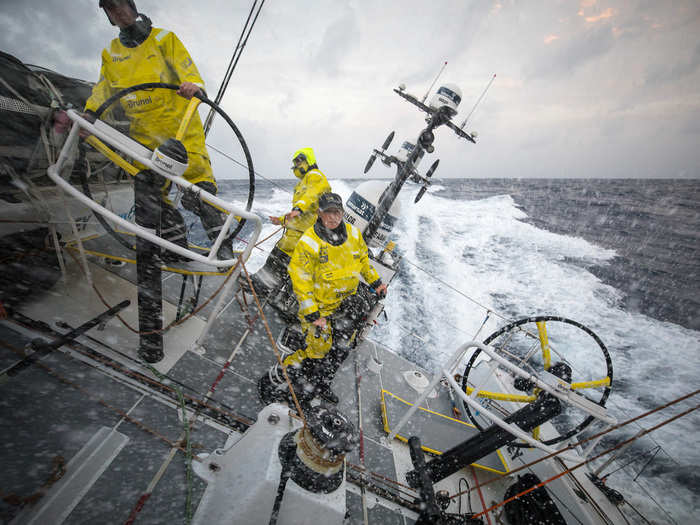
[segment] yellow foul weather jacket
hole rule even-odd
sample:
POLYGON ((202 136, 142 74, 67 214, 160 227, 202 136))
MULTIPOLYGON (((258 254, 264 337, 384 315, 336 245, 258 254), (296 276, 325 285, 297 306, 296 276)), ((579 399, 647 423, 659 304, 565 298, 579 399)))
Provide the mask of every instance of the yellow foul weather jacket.
MULTIPOLYGON (((180 85, 184 81, 191 82, 204 89, 204 83, 192 59, 183 45, 173 32, 154 27, 144 42, 132 48, 123 45, 117 37, 103 50, 100 77, 86 103, 85 110, 95 111, 102 103, 119 90, 141 83, 160 82, 180 85)), ((150 149, 154 149, 170 138, 174 138, 189 101, 178 95, 174 90, 160 89, 137 91, 121 98, 120 103, 130 122, 130 136, 150 149)), ((191 121, 183 142, 189 156, 189 166, 183 177, 192 183, 206 181, 215 183, 208 154, 205 147, 203 127, 199 115, 195 114, 191 121)))
POLYGON ((315 312, 324 317, 332 313, 340 304, 342 300, 356 292, 361 275, 367 283, 372 284, 380 279, 379 275, 369 262, 367 247, 358 229, 346 222, 347 239, 342 245, 335 246, 321 239, 312 227, 306 231, 299 241, 292 257, 288 270, 294 290, 299 302, 299 316, 303 318, 315 312))
MULTIPOLYGON (((281 240, 277 242, 277 247, 291 257, 297 243, 307 229, 313 226, 316 220, 318 207, 318 199, 323 193, 331 192, 331 188, 324 174, 316 167, 303 174, 295 168, 294 173, 301 180, 295 185, 292 201, 292 209, 298 209, 302 214, 286 222, 283 215, 280 219, 286 228, 281 240)), ((305 153, 309 165, 314 165, 316 160, 311 148, 305 148, 295 153, 295 157, 298 153, 305 153)))
POLYGON ((299 316, 303 330, 306 334, 307 349, 296 352, 285 359, 285 365, 297 364, 306 358, 318 359, 324 357, 331 347, 332 342, 330 322, 323 331, 311 325, 307 317, 315 314, 324 317, 333 313, 344 299, 356 292, 361 275, 368 284, 375 284, 381 278, 369 261, 367 247, 358 229, 346 222, 347 239, 342 245, 335 246, 321 239, 312 227, 307 230, 297 244, 288 268, 293 288, 299 302, 299 316))

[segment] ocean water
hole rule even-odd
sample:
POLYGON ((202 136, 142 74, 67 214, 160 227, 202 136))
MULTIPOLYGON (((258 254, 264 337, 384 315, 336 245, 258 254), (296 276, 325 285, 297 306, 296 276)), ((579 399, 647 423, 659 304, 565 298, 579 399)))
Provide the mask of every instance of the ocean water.
MULTIPOLYGON (((607 346, 613 361, 614 377, 608 408, 621 422, 698 389, 700 371, 700 180, 561 180, 448 179, 437 182, 417 205, 412 202, 419 188, 407 183, 399 199, 403 211, 394 232, 402 262, 400 273, 390 286, 386 306, 387 318, 371 336, 419 365, 432 369, 465 341, 484 338, 508 321, 534 315, 559 315, 580 322, 595 332, 607 346)), ((700 506, 700 449, 697 444, 700 416, 696 411, 634 442, 603 474, 609 474, 608 485, 622 491, 629 501, 654 523, 690 523, 696 520, 695 512, 700 506)), ((263 217, 288 211, 293 180, 258 182, 254 210, 263 217)), ((698 403, 695 397, 615 433, 600 444, 601 449, 639 433, 698 403)), ((572 346, 566 355, 578 368, 595 367, 601 358, 597 348, 572 346)), ((240 200, 246 186, 240 181, 223 181, 220 192, 227 199, 240 200)), ((330 180, 334 190, 346 198, 362 180, 330 180)), ((254 253, 249 267, 257 269, 278 237, 274 237, 254 253)), ((268 223, 263 237, 277 229, 268 223)))

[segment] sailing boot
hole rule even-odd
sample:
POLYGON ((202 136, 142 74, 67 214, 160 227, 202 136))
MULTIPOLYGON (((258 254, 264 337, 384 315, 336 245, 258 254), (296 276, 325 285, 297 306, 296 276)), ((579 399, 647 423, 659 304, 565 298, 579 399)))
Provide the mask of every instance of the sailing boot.
POLYGON ((285 390, 287 386, 283 378, 283 375, 278 364, 275 364, 265 373, 260 377, 257 383, 258 394, 261 401, 264 405, 268 405, 274 402, 286 401, 286 395, 285 390))
MULTIPOLYGON (((268 371, 259 378, 257 386, 260 400, 266 405, 276 402, 280 402, 287 403, 290 407, 294 407, 294 401, 281 368, 280 364, 274 364, 268 371)), ((308 409, 313 398, 313 388, 307 377, 308 368, 303 364, 287 367, 287 374, 289 377, 296 396, 303 410, 308 409)))
POLYGON ((321 359, 316 360, 315 367, 316 386, 314 392, 316 396, 332 404, 339 404, 339 397, 333 392, 331 386, 334 378, 338 370, 349 354, 350 346, 340 346, 334 342, 328 353, 321 359))
POLYGON ((332 350, 324 357, 316 359, 310 358, 305 359, 302 363, 305 375, 308 380, 308 384, 311 389, 312 396, 320 398, 332 404, 336 404, 340 401, 331 388, 334 375, 334 371, 329 358, 332 350))

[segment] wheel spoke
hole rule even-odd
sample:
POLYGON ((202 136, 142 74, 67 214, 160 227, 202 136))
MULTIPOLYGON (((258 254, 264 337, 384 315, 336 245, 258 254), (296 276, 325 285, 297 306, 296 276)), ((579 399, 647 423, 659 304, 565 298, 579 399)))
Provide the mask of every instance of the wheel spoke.
MULTIPOLYGON (((610 393, 613 377, 612 362, 606 347, 597 335, 584 325, 569 319, 553 316, 539 316, 522 319, 503 326, 484 340, 484 344, 493 346, 500 355, 539 380, 552 381, 544 376, 564 363, 570 372, 556 372, 566 374, 565 383, 569 384, 572 390, 586 391, 592 394, 583 396, 589 401, 603 407, 610 393), (556 348, 566 349, 566 356, 556 348)), ((502 410, 512 412, 511 407, 498 403, 531 403, 541 394, 534 382, 521 378, 513 378, 513 387, 523 393, 511 393, 492 391, 499 388, 492 378, 496 368, 513 377, 512 370, 490 363, 491 373, 486 376, 482 370, 469 378, 469 374, 479 361, 481 349, 477 349, 469 359, 462 377, 462 386, 469 396, 485 399, 502 410)), ((579 408, 568 406, 566 412, 550 421, 559 432, 558 436, 541 442, 549 446, 574 436, 584 429, 594 420, 593 416, 579 408)), ((479 421, 466 403, 465 410, 470 420, 481 432, 489 422, 479 421)), ((513 446, 531 446, 524 443, 512 442, 513 446)), ((540 436, 539 428, 533 431, 534 436, 540 436)))
MULTIPOLYGON (((490 399, 500 401, 530 403, 537 399, 537 395, 525 395, 511 394, 499 392, 493 392, 481 390, 476 393, 476 397, 490 399)), ((466 393, 470 396, 474 390, 472 387, 467 386, 466 393)))
POLYGON ((191 121, 193 117, 196 113, 199 106, 201 102, 197 97, 192 97, 189 103, 185 113, 180 123, 180 125, 175 137, 177 141, 182 141, 184 138, 191 121))
POLYGON ((610 376, 599 380, 571 383, 571 390, 577 390, 591 388, 595 388, 603 386, 610 386, 611 382, 610 376))
POLYGON ((549 343, 545 321, 537 321, 536 324, 538 331, 539 339, 542 352, 544 367, 545 370, 549 370, 551 366, 551 356, 549 343))

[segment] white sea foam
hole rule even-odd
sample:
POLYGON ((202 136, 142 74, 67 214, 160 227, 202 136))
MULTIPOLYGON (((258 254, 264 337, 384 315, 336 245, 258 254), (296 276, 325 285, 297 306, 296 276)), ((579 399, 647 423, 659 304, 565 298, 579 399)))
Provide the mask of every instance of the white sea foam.
MULTIPOLYGON (((417 205, 413 203, 415 191, 405 188, 400 198, 404 213, 395 231, 403 261, 400 271, 405 275, 391 284, 386 309, 390 321, 376 337, 395 350, 404 353, 407 339, 425 347, 425 353, 407 352, 406 357, 429 356, 440 363, 462 342, 475 338, 481 339, 506 322, 492 313, 485 327, 480 330, 488 309, 511 319, 547 314, 567 317, 586 325, 601 337, 611 353, 615 372, 615 381, 608 404, 614 416, 623 421, 672 400, 697 388, 700 369, 700 332, 624 310, 621 291, 604 283, 588 270, 588 266, 614 263, 615 252, 592 244, 577 236, 552 233, 522 221, 527 217, 510 196, 505 195, 470 201, 459 201, 426 194, 417 205), (410 332, 421 337, 406 336, 410 332)), ((637 480, 640 484, 627 484, 635 502, 643 506, 662 523, 667 519, 649 500, 642 487, 648 489, 679 522, 690 519, 692 510, 698 506, 697 488, 679 486, 672 471, 652 477, 643 476, 637 480)), ((649 450, 659 443, 663 448, 657 463, 661 464, 666 454, 680 465, 693 469, 700 464, 700 448, 693 446, 700 423, 700 415, 694 413, 662 428, 639 444, 639 450, 649 450)), ((641 423, 646 429, 690 406, 691 400, 641 423)), ((590 347, 576 360, 581 363, 600 358, 597 349, 590 347)), ((347 198, 353 189, 343 182, 334 181, 334 189, 347 198)), ((626 437, 638 433, 641 427, 632 425, 625 433, 626 437)), ((641 470, 643 460, 634 467, 641 470)), ((421 362, 425 367, 436 364, 421 362)))
MULTIPOLYGON (((622 421, 697 389, 700 366, 700 332, 624 310, 621 291, 601 281, 587 269, 591 265, 614 264, 615 252, 595 245, 575 236, 553 233, 524 222, 527 217, 508 194, 464 202, 426 194, 416 206, 413 201, 417 188, 406 187, 400 196, 403 212, 395 231, 402 260, 400 277, 391 283, 385 307, 390 321, 373 333, 373 337, 423 366, 432 367, 443 360, 463 341, 483 338, 506 322, 502 317, 513 319, 536 315, 558 315, 576 320, 592 329, 606 344, 613 359, 615 378, 608 406, 617 418, 622 421), (482 328, 488 309, 493 312, 482 328)), ((640 450, 651 450, 658 442, 664 449, 635 484, 624 470, 610 479, 610 484, 625 483, 623 492, 660 524, 669 520, 650 500, 646 490, 669 511, 678 522, 691 522, 692 510, 700 505, 697 488, 676 479, 672 470, 656 468, 656 476, 649 476, 656 464, 673 465, 681 470, 695 471, 700 464, 700 449, 694 445, 700 417, 695 413, 660 429, 640 444, 640 450)), ((256 200, 256 211, 265 216, 289 212, 291 193, 275 189, 270 197, 256 200)), ((693 399, 641 423, 645 429, 691 405, 693 399)), ((346 200, 355 186, 343 181, 331 180, 332 188, 346 200)), ((601 358, 594 347, 577 354, 578 363, 601 358)), ((251 265, 255 270, 267 254, 256 250, 251 265)), ((624 436, 636 434, 641 427, 632 425, 624 436)), ((262 246, 268 253, 278 236, 262 246)), ((263 237, 277 229, 267 223, 263 237)), ((641 460, 633 469, 640 470, 645 460, 641 460)))

